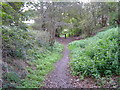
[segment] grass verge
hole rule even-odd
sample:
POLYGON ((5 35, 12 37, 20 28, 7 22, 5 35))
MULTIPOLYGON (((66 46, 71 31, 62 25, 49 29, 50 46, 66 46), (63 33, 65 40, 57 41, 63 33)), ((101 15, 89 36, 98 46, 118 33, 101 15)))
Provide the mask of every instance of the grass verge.
POLYGON ((43 84, 42 82, 45 80, 47 74, 54 69, 54 65, 52 65, 62 57, 62 53, 61 53, 63 49, 63 46, 60 44, 56 42, 54 46, 52 51, 46 51, 41 58, 41 54, 37 53, 37 57, 36 60, 31 61, 28 63, 29 65, 27 68, 27 70, 29 73, 26 78, 22 81, 22 87, 27 88, 39 88, 44 85, 43 84))
POLYGON ((117 76, 115 75, 120 76, 120 64, 119 59, 120 61, 119 54, 119 41, 118 26, 117 28, 113 28, 106 30, 102 32, 100 32, 96 35, 83 40, 75 41, 69 44, 69 48, 71 51, 71 61, 70 66, 71 64, 71 70, 73 75, 80 76, 81 79, 84 79, 84 77, 92 77, 97 79, 98 80, 103 78, 104 77, 108 77, 117 76))

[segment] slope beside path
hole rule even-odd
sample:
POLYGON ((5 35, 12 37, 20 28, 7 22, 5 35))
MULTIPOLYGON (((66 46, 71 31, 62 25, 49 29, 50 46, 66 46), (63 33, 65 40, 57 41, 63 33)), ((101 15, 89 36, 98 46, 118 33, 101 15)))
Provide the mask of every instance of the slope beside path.
POLYGON ((94 86, 90 79, 87 79, 87 81, 80 81, 79 78, 78 78, 71 76, 69 67, 69 63, 70 59, 69 56, 70 52, 67 46, 69 43, 73 41, 79 39, 76 37, 71 37, 67 38, 56 38, 57 41, 64 45, 64 48, 63 55, 62 59, 58 61, 55 65, 55 70, 50 73, 44 82, 45 84, 46 85, 42 88, 89 88, 94 86))

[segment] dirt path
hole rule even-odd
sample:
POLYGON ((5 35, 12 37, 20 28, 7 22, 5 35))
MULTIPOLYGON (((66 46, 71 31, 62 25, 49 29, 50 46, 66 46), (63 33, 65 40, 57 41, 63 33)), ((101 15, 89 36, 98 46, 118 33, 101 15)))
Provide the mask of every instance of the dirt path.
MULTIPOLYGON (((87 82, 81 81, 79 81, 79 79, 70 75, 69 68, 69 60, 70 62, 69 55, 70 51, 69 51, 67 46, 69 42, 70 43, 72 41, 76 40, 76 38, 66 38, 68 39, 60 38, 56 38, 58 42, 62 43, 64 45, 63 58, 56 63, 55 66, 55 70, 50 73, 45 81, 45 85, 44 88, 76 88, 74 87, 80 88, 82 87, 83 88, 86 83, 87 82)), ((84 87, 89 87, 88 85, 84 87)), ((89 81, 88 79, 87 84, 89 81)))
POLYGON ((51 87, 56 88, 57 87, 58 88, 62 88, 60 87, 65 88, 67 88, 72 86, 70 80, 69 73, 67 68, 68 68, 69 59, 68 54, 69 56, 69 51, 66 45, 65 44, 63 55, 64 55, 62 59, 56 63, 55 67, 57 68, 51 73, 51 74, 48 78, 47 82, 46 83, 46 87, 53 88, 51 87))
POLYGON ((69 70, 68 72, 69 68, 68 70, 69 65, 68 65, 70 58, 69 60, 69 55, 70 51, 69 51, 67 46, 70 41, 71 43, 72 39, 68 38, 70 39, 58 38, 57 39, 58 41, 64 45, 63 58, 56 63, 55 66, 56 69, 52 72, 51 73, 48 77, 45 82, 45 87, 48 88, 72 88, 70 77, 69 70))

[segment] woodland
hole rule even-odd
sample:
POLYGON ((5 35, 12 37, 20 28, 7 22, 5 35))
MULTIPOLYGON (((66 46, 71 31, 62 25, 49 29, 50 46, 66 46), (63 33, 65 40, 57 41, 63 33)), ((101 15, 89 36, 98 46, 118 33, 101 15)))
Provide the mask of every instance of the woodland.
POLYGON ((51 1, 43 2, 45 1, 39 2, 41 1, 33 2, 9 2, 0 2, 1 10, 0 9, 1 19, 0 25, 1 39, 1 45, 0 43, 1 51, 1 58, 2 62, 0 64, 1 71, 0 72, 1 76, 0 81, 0 88, 120 88, 120 51, 119 53, 120 47, 120 27, 119 29, 120 21, 120 2, 65 2, 51 1))

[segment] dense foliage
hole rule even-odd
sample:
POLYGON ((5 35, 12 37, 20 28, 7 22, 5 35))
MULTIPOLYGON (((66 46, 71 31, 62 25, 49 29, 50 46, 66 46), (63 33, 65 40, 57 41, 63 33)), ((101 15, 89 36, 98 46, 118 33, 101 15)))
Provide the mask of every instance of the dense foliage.
MULTIPOLYGON (((0 6, 3 8, 0 11, 2 19, 0 31, 2 32, 2 57, 3 61, 2 64, 3 76, 1 80, 3 87, 38 87, 42 86, 42 82, 47 74, 53 69, 53 63, 60 59, 62 50, 63 50, 63 46, 55 41, 55 36, 60 36, 62 32, 62 34, 67 34, 67 36, 77 36, 82 35, 89 36, 91 35, 100 28, 111 25, 117 26, 117 21, 119 21, 117 14, 118 9, 117 7, 117 3, 85 3, 73 2, 75 3, 67 2, 0 2, 0 6), (30 24, 24 22, 28 20, 32 20, 36 23, 30 24)), ((71 63, 73 74, 78 75, 82 74, 82 76, 92 76, 97 77, 109 75, 119 75, 120 73, 119 61, 120 57, 118 57, 118 33, 117 28, 112 28, 112 29, 102 32, 93 37, 84 40, 73 42, 69 46, 72 51, 71 57, 73 59, 71 63)))
POLYGON ((15 27, 12 27, 2 26, 2 37, 3 41, 2 39, 3 49, 3 53, 4 57, 9 56, 14 58, 18 57, 23 58, 25 58, 27 54, 27 51, 33 47, 37 46, 35 44, 37 43, 30 33, 28 33, 28 31, 15 27))
POLYGON ((119 50, 118 41, 119 36, 118 33, 118 28, 112 28, 103 32, 99 32, 96 36, 85 39, 86 40, 75 41, 69 44, 69 48, 72 50, 71 55, 72 60, 71 63, 71 68, 72 72, 74 75, 78 75, 82 77, 87 76, 91 76, 97 78, 101 78, 99 77, 103 76, 120 75, 120 58, 118 58, 119 53, 118 50, 119 50))
POLYGON ((76 1, 76 2, 73 3, 69 2, 50 2, 52 3, 45 2, 33 3, 34 8, 35 6, 36 11, 34 11, 36 14, 36 16, 34 16, 35 23, 33 26, 34 29, 47 31, 53 34, 52 38, 55 35, 59 37, 61 34, 65 34, 64 31, 64 29, 68 29, 68 31, 66 33, 68 37, 71 36, 78 36, 82 35, 85 37, 91 36, 94 32, 103 27, 105 27, 111 25, 117 25, 117 22, 115 21, 119 21, 118 16, 118 14, 119 10, 118 5, 119 7, 118 2, 99 2, 81 3, 76 1), (39 6, 41 7, 38 7, 39 6))
POLYGON ((6 64, 3 64, 3 77, 2 77, 4 81, 3 84, 4 89, 6 87, 37 87, 42 85, 41 83, 37 83, 35 82, 40 82, 44 80, 45 76, 53 69, 53 63, 60 59, 62 50, 63 50, 63 46, 60 44, 56 42, 51 48, 48 43, 47 47, 44 43, 41 43, 41 39, 40 38, 44 37, 42 36, 40 37, 41 33, 39 32, 36 33, 36 32, 33 33, 32 31, 28 30, 25 31, 19 28, 15 27, 8 27, 4 26, 3 28, 2 26, 3 49, 3 62, 7 62, 8 65, 6 67, 6 64), (23 60, 29 64, 25 66, 27 67, 24 67, 18 64, 15 65, 15 60, 17 61, 16 59, 20 60, 21 59, 22 59, 21 63, 23 60), (15 69, 18 68, 18 70, 15 69), (39 35, 39 39, 38 38, 39 35), (37 78, 34 78, 35 77, 37 78), (26 80, 23 80, 24 79, 26 80))
MULTIPOLYGON (((2 25, 0 29, 0 30, 2 33, 2 57, 3 61, 2 66, 3 71, 2 84, 3 88, 12 87, 19 87, 17 86, 23 87, 21 86, 27 87, 31 86, 32 87, 38 87, 38 84, 35 84, 36 83, 36 79, 34 80, 32 76, 36 73, 32 73, 29 71, 33 69, 31 68, 36 68, 36 71, 35 69, 33 70, 34 72, 38 72, 38 78, 41 77, 42 77, 42 80, 44 80, 44 78, 53 68, 53 63, 60 59, 61 55, 62 54, 60 54, 63 48, 63 46, 56 42, 55 43, 53 46, 50 46, 49 41, 50 35, 49 33, 45 31, 33 30, 30 29, 29 26, 22 22, 23 21, 26 19, 28 19, 29 15, 27 14, 31 13, 29 11, 25 12, 21 11, 24 6, 24 2, 2 2, 4 3, 0 3, 2 6, 2 25), (31 80, 35 83, 30 85, 31 80), (29 81, 29 82, 26 81, 30 80, 29 81)), ((40 83, 39 86, 43 85, 40 83)), ((39 81, 40 82, 41 82, 40 78, 39 81)))

